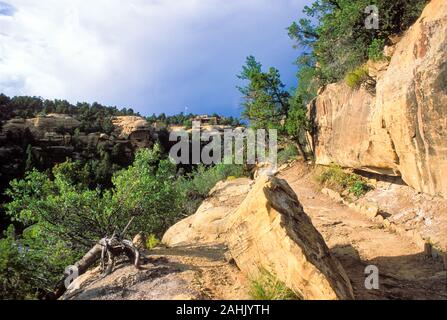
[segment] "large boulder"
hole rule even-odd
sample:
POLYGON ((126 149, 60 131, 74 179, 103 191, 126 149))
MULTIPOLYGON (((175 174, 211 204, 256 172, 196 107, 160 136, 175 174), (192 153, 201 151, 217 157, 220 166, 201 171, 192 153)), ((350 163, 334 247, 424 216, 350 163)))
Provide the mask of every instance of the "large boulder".
POLYGON ((446 0, 432 0, 425 9, 422 15, 395 46, 393 55, 387 69, 381 68, 376 76, 377 80, 376 94, 369 93, 365 89, 353 90, 342 83, 329 85, 315 100, 311 105, 310 114, 314 124, 313 140, 317 163, 322 164, 337 163, 344 166, 390 175, 400 175, 406 183, 419 191, 447 197, 447 182, 444 178, 447 167, 447 7, 446 0))
POLYGON ((181 221, 169 229, 165 234, 161 242, 169 247, 218 244, 222 244, 226 241, 224 236, 227 226, 227 219, 244 199, 250 188, 249 184, 250 180, 243 178, 238 179, 219 182, 210 192, 209 196, 201 205, 195 214, 181 221))
POLYGON ((398 175, 398 158, 394 150, 393 143, 386 129, 380 125, 376 126, 377 122, 373 120, 375 97, 366 89, 353 90, 344 83, 329 84, 325 89, 312 103, 310 107, 310 117, 313 124, 312 140, 317 164, 328 165, 334 162, 346 167, 350 167, 387 175, 398 175))
POLYGON ((296 195, 286 181, 275 177, 261 176, 238 209, 228 218, 227 243, 232 257, 240 269, 254 280, 266 270, 299 294, 305 299, 314 300, 353 299, 354 295, 349 279, 340 263, 330 252, 323 238, 313 225, 310 218, 306 214, 296 195))

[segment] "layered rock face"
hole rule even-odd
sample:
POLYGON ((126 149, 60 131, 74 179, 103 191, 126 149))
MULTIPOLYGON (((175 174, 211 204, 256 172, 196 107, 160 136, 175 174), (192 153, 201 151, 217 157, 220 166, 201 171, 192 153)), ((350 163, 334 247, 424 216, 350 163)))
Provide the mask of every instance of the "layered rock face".
POLYGON ((81 122, 68 115, 60 114, 50 114, 29 119, 12 119, 3 123, 0 130, 0 190, 7 186, 10 180, 22 176, 27 155, 26 150, 30 145, 33 159, 44 169, 49 168, 56 163, 64 162, 66 158, 79 159, 89 159, 95 156, 99 147, 109 151, 112 155, 115 151, 115 156, 123 167, 129 164, 136 149, 144 147, 149 147, 153 144, 155 137, 146 120, 140 117, 120 117, 115 119, 115 131, 110 135, 100 132, 87 133, 78 131, 81 127, 81 122))
POLYGON ((348 277, 340 264, 331 254, 321 235, 314 227, 310 219, 305 213, 295 193, 284 180, 263 175, 250 188, 247 178, 218 184, 208 200, 200 208, 197 213, 173 226, 164 236, 163 243, 169 247, 217 244, 225 244, 228 248, 228 254, 249 279, 255 280, 265 270, 274 275, 305 299, 354 299, 353 291, 348 277))
POLYGON ((151 127, 147 121, 143 118, 135 116, 121 116, 112 118, 112 122, 115 127, 115 135, 120 139, 130 140, 133 146, 137 148, 145 148, 150 147, 152 142, 154 133, 151 127))
MULTIPOLYGON (((49 115, 28 119, 13 119, 6 122, 3 126, 0 136, 0 140, 5 140, 8 136, 22 136, 27 129, 35 140, 50 140, 54 142, 66 143, 67 139, 70 140, 72 135, 68 133, 73 131, 81 126, 80 122, 71 116, 62 114, 47 114, 49 115), (65 134, 60 134, 59 131, 68 132, 65 134)), ((78 138, 84 143, 89 143, 107 140, 115 141, 116 140, 128 140, 141 147, 150 145, 152 138, 152 130, 146 120, 142 117, 130 116, 113 117, 112 122, 115 128, 114 133, 110 136, 100 132, 87 134, 80 132, 78 138)))
POLYGON ((428 4, 419 20, 410 28, 396 46, 388 68, 377 75, 376 95, 368 93, 364 89, 352 90, 343 84, 329 85, 311 105, 310 113, 314 123, 314 147, 318 164, 338 163, 343 166, 391 175, 400 175, 407 184, 418 190, 429 194, 447 197, 447 182, 445 178, 447 167, 447 2, 443 0, 433 0, 428 4))
MULTIPOLYGON (((7 134, 15 136, 22 134, 25 130, 29 130, 30 134, 36 139, 45 139, 50 134, 54 134, 61 129, 68 131, 73 130, 80 127, 81 123, 77 120, 70 116, 61 114, 47 114, 49 115, 28 119, 13 119, 6 122, 3 126, 0 138, 5 139, 7 134)), ((59 135, 62 137, 63 138, 63 135, 59 135)))
POLYGON ((397 46, 389 67, 382 81, 378 82, 376 106, 377 113, 382 115, 382 119, 392 138, 399 158, 399 166, 403 179, 411 186, 421 191, 431 194, 440 194, 447 198, 447 183, 446 179, 447 165, 447 2, 443 0, 434 0, 426 8, 421 17, 400 42, 397 46))
POLYGON ((318 164, 328 165, 334 162, 343 166, 366 170, 381 174, 398 175, 398 158, 394 150, 393 142, 386 128, 384 128, 373 119, 375 111, 375 100, 372 94, 363 88, 353 91, 345 83, 329 84, 324 91, 313 102, 310 109, 314 130, 312 137, 316 159, 318 164))

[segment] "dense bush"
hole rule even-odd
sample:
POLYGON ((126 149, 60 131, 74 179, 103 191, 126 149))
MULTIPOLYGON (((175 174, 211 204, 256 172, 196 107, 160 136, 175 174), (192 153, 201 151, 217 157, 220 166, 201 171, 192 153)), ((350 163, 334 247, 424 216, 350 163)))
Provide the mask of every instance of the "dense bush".
POLYGON ((215 186, 217 182, 224 180, 230 177, 232 178, 236 178, 247 175, 243 166, 234 164, 219 164, 208 168, 202 165, 198 166, 193 173, 181 179, 180 186, 184 193, 186 201, 184 203, 183 214, 188 215, 194 213, 200 204, 208 195, 211 189, 215 186))
POLYGON ((294 144, 288 144, 284 149, 278 152, 278 165, 282 165, 288 162, 288 161, 296 159, 299 155, 299 152, 297 148, 294 144))
POLYGON ((70 248, 69 244, 45 232, 41 225, 35 225, 26 229, 20 237, 15 234, 14 226, 10 226, 5 233, 5 237, 0 240, 0 299, 33 299, 38 298, 41 294, 52 290, 55 283, 59 280, 64 269, 75 261, 80 258, 80 253, 70 248))
POLYGON ((6 206, 7 214, 16 222, 20 223, 26 230, 20 234, 15 234, 13 227, 9 228, 4 238, 0 240, 0 280, 1 298, 36 298, 39 293, 50 291, 64 271, 65 267, 74 263, 101 238, 123 229, 131 218, 135 217, 128 231, 130 237, 140 232, 148 235, 148 244, 153 247, 168 227, 186 215, 193 213, 217 182, 231 176, 240 176, 244 174, 243 166, 221 164, 210 168, 200 167, 189 176, 183 177, 178 175, 176 166, 161 151, 157 144, 152 150, 146 149, 140 150, 131 166, 114 174, 112 188, 103 190, 97 188, 89 189, 89 177, 83 166, 76 162, 71 161, 55 166, 51 172, 41 172, 34 170, 28 173, 24 179, 12 181, 7 193, 12 200, 6 206))
POLYGON ((345 81, 348 86, 353 89, 357 89, 370 78, 370 77, 368 73, 368 68, 365 66, 360 66, 355 69, 351 72, 348 73, 345 78, 345 81))
MULTIPOLYGON (((320 86, 343 79, 347 73, 364 63, 370 56, 374 59, 380 58, 380 54, 391 35, 399 34, 409 28, 421 14, 422 10, 428 1, 424 0, 398 0, 394 1, 382 0, 317 0, 310 6, 305 7, 304 12, 307 17, 292 24, 289 28, 289 36, 296 41, 296 46, 305 50, 307 56, 311 56, 315 77, 320 86), (371 5, 376 5, 379 10, 379 29, 369 29, 365 28, 365 22, 368 17, 364 10, 371 5)), ((298 61, 301 66, 302 61, 298 61)))
POLYGON ((316 177, 317 181, 326 187, 332 188, 340 192, 346 191, 350 192, 353 196, 359 197, 371 190, 371 187, 364 178, 356 174, 352 173, 345 172, 340 166, 336 165, 331 165, 317 173, 316 177))

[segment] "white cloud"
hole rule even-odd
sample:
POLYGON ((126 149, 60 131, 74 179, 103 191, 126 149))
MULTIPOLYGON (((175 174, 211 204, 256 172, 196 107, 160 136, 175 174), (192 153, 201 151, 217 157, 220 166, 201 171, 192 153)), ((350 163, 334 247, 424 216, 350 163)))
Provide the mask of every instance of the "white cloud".
POLYGON ((202 93, 207 104, 216 103, 223 106, 216 95, 220 94, 232 104, 235 96, 228 91, 234 89, 236 80, 235 75, 244 61, 245 56, 253 53, 272 63, 284 57, 284 52, 293 56, 285 29, 301 10, 303 1, 289 0, 132 0, 125 1, 117 0, 11 0, 7 2, 16 9, 12 16, 0 16, 0 90, 10 95, 21 94, 34 95, 52 98, 66 98, 72 101, 95 101, 122 106, 132 106, 146 113, 155 112, 179 112, 187 104, 193 104, 190 109, 199 108, 202 93))

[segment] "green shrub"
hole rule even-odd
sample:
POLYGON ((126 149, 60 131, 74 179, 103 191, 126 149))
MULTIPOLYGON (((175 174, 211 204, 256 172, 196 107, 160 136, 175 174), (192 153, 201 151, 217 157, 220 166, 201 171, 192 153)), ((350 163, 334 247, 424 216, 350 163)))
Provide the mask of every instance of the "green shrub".
POLYGON ((241 165, 229 164, 224 164, 222 163, 212 167, 206 167, 200 164, 197 168, 189 177, 185 182, 184 189, 185 187, 190 195, 195 195, 199 197, 206 197, 211 189, 215 186, 217 182, 225 180, 229 177, 235 177, 237 178, 243 176, 245 173, 244 167, 241 165))
POLYGON ((252 299, 257 300, 302 300, 302 297, 289 288, 274 275, 268 271, 263 268, 260 273, 259 277, 251 282, 250 295, 252 299))
MULTIPOLYGON (((57 166, 53 171, 54 177, 37 171, 30 172, 23 180, 11 182, 7 194, 12 200, 5 206, 7 214, 15 221, 27 227, 21 235, 13 236, 11 230, 7 238, 0 240, 0 285, 5 297, 22 298, 35 297, 37 292, 50 292, 60 278, 66 266, 71 265, 89 250, 101 238, 112 233, 116 230, 121 231, 132 217, 136 217, 128 230, 128 234, 135 234, 141 231, 147 234, 160 235, 180 217, 185 201, 184 194, 176 177, 176 166, 161 156, 159 147, 155 146, 153 150, 144 149, 139 151, 132 166, 115 174, 113 180, 113 188, 109 190, 92 190, 72 178, 79 176, 79 167, 71 165, 57 166), (13 287, 19 287, 16 294, 13 287), (10 273, 11 277, 3 277, 10 273)), ((152 244, 156 244, 155 237, 150 239, 152 244)))
POLYGON ((348 73, 345 78, 345 81, 348 86, 353 89, 357 89, 364 83, 369 79, 368 68, 364 65, 359 67, 358 67, 351 72, 348 73))
MULTIPOLYGON (((370 53, 375 57, 380 57, 379 50, 383 48, 382 42, 393 35, 400 34, 411 26, 420 15, 428 0, 358 0, 352 1, 314 0, 312 4, 303 8, 305 16, 291 25, 288 30, 290 37, 296 42, 295 46, 305 52, 301 57, 310 55, 314 61, 311 65, 316 73, 314 78, 321 86, 342 80, 351 69, 367 61, 370 53), (365 27, 365 8, 370 5, 376 5, 379 10, 380 20, 378 29, 369 29, 365 27), (377 39, 375 44, 372 43, 377 39)), ((302 88, 306 87, 305 82, 302 88)))
POLYGON ((66 266, 71 265, 82 256, 78 251, 70 247, 67 243, 60 240, 45 233, 43 229, 39 226, 30 227, 26 229, 20 238, 15 235, 14 227, 10 226, 5 234, 5 238, 0 239, 0 299, 14 299, 18 300, 27 299, 36 299, 42 293, 54 290, 54 285, 60 278, 66 266))
POLYGON ((299 152, 297 147, 293 144, 288 144, 285 149, 284 149, 279 152, 278 153, 278 164, 281 165, 282 165, 288 162, 288 161, 296 159, 299 155, 299 152))
POLYGON ((187 177, 181 179, 180 188, 184 195, 185 200, 183 203, 183 214, 188 215, 193 214, 197 209, 201 203, 208 195, 210 191, 217 183, 217 182, 225 180, 230 177, 233 179, 241 177, 246 175, 246 173, 243 165, 229 164, 220 163, 212 167, 208 167, 201 165, 198 166, 196 170, 187 177))
POLYGON ((160 242, 160 241, 155 234, 150 234, 147 238, 146 245, 149 250, 151 250, 155 248, 160 242))
POLYGON ((342 192, 346 190, 357 197, 359 197, 367 193, 372 188, 368 184, 363 178, 356 174, 350 173, 345 172, 340 166, 336 165, 332 165, 329 167, 324 169, 319 173, 316 176, 317 181, 322 185, 336 190, 337 191, 342 192))
POLYGON ((357 197, 359 197, 363 195, 369 191, 370 190, 370 186, 365 183, 364 181, 360 180, 356 180, 351 182, 350 181, 349 192, 353 194, 357 197))
POLYGON ((375 39, 371 44, 368 49, 368 58, 374 61, 379 61, 384 60, 384 54, 383 52, 385 44, 385 40, 383 39, 375 39))

